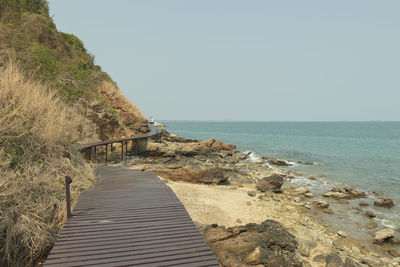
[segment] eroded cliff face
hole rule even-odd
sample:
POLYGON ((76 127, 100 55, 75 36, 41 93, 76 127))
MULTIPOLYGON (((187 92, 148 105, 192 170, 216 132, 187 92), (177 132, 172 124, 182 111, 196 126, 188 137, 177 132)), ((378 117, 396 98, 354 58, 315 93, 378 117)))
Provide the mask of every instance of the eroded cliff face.
POLYGON ((100 140, 107 140, 133 136, 148 132, 148 121, 137 107, 124 97, 114 82, 110 81, 103 81, 97 88, 98 92, 101 96, 101 99, 91 99, 80 98, 75 105, 75 109, 76 109, 93 123, 94 130, 98 135, 100 140))
POLYGON ((148 131, 146 119, 137 107, 124 97, 120 92, 116 84, 94 61, 94 56, 89 53, 80 39, 72 34, 60 32, 49 15, 47 0, 27 0, 23 1, 11 0, 5 0, 0 2, 0 66, 7 66, 11 61, 27 77, 33 81, 37 81, 54 91, 64 102, 89 119, 93 133, 101 140, 131 136, 148 131))

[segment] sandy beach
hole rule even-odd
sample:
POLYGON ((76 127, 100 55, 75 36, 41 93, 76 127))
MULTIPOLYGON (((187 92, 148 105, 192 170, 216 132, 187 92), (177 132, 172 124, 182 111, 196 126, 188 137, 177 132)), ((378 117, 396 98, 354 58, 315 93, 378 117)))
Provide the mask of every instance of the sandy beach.
MULTIPOLYGON (((264 158, 259 161, 250 160, 248 155, 237 151, 232 147, 214 140, 196 142, 173 135, 164 137, 162 143, 148 143, 145 158, 134 158, 125 164, 132 168, 156 173, 175 193, 181 201, 209 245, 216 255, 222 266, 253 266, 259 264, 265 266, 313 266, 400 266, 400 255, 398 233, 394 233, 373 223, 371 219, 364 219, 372 225, 367 233, 360 235, 352 232, 360 226, 348 227, 340 221, 341 209, 353 211, 351 204, 362 202, 365 193, 353 188, 336 188, 337 192, 333 190, 328 192, 327 197, 312 194, 308 188, 296 186, 292 182, 299 173, 294 173, 284 161, 272 158, 264 158), (268 231, 252 232, 252 227, 261 227, 276 222, 282 227, 282 234, 276 239, 282 244, 280 248, 268 245, 261 245, 257 232, 268 234, 268 231), (272 256, 263 259, 262 247, 267 247, 272 256), (296 249, 287 251, 289 242, 294 242, 296 249), (242 238, 245 242, 240 241, 242 231, 249 235, 242 238), (289 241, 281 236, 292 236, 293 240, 289 241), (248 260, 258 254, 257 260, 248 260)), ((326 178, 322 175, 309 181, 313 182, 326 178)))

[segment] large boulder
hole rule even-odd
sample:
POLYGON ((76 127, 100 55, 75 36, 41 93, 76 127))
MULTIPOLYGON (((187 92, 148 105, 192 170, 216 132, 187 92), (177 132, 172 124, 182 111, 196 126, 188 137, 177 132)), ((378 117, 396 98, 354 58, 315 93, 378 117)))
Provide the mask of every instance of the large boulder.
POLYGON ((366 197, 366 193, 361 191, 357 191, 355 188, 346 186, 335 186, 329 191, 323 194, 324 197, 329 197, 337 199, 351 199, 364 198, 366 197))
POLYGON ((331 253, 327 255, 326 260, 326 267, 341 267, 343 266, 343 262, 339 255, 335 253, 331 253))
POLYGON ((183 181, 195 183, 214 184, 221 184, 226 182, 228 178, 225 175, 223 169, 217 167, 211 168, 188 168, 182 167, 184 168, 172 169, 163 169, 155 170, 156 174, 163 178, 175 181, 183 181))
POLYGON ((207 148, 209 148, 213 149, 217 151, 225 150, 233 152, 236 151, 236 146, 231 144, 223 143, 220 141, 215 139, 211 139, 209 140, 201 141, 200 144, 201 145, 207 148))
POLYGON ((280 223, 272 220, 267 220, 260 224, 248 224, 244 226, 238 226, 229 228, 221 227, 211 227, 205 230, 204 234, 204 238, 217 257, 222 266, 253 266, 259 264, 265 266, 302 266, 300 254, 296 253, 298 244, 294 236, 287 231, 280 223))
POLYGON ((281 187, 283 184, 285 175, 279 174, 274 174, 269 176, 268 176, 261 179, 257 182, 256 186, 259 191, 264 192, 271 191, 276 193, 280 193, 281 191, 281 187))
POLYGON ((381 244, 385 242, 391 240, 389 239, 393 238, 395 233, 394 230, 386 228, 387 229, 383 229, 374 233, 373 242, 379 244, 381 244))
POLYGON ((389 207, 393 207, 394 205, 394 203, 392 199, 388 198, 380 198, 376 200, 375 199, 374 205, 377 206, 389 208, 389 207))
POLYGON ((313 201, 312 205, 317 208, 324 209, 328 208, 329 207, 329 203, 328 203, 325 201, 320 200, 316 200, 314 201, 313 201))

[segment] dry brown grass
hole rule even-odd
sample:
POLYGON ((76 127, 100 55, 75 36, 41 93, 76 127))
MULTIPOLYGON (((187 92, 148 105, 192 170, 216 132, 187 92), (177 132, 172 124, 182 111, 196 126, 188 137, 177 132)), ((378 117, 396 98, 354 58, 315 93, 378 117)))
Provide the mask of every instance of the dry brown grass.
POLYGON ((87 126, 91 124, 71 108, 67 106, 52 92, 40 84, 25 78, 15 66, 11 64, 0 69, 0 266, 32 266, 48 252, 55 240, 65 218, 64 176, 69 175, 73 176, 72 193, 74 203, 81 191, 91 186, 95 179, 91 168, 72 146, 92 134, 87 126))

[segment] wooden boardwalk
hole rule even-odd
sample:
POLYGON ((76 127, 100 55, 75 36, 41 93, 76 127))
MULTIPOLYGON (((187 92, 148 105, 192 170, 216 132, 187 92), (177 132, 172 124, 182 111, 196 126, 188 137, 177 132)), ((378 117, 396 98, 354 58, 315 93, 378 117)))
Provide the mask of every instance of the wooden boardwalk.
POLYGON ((83 193, 74 209, 72 218, 67 220, 56 243, 46 261, 45 266, 145 266, 219 266, 218 262, 198 231, 184 207, 169 187, 153 174, 123 168, 99 166, 97 172, 101 177, 98 183, 91 189, 83 193))

